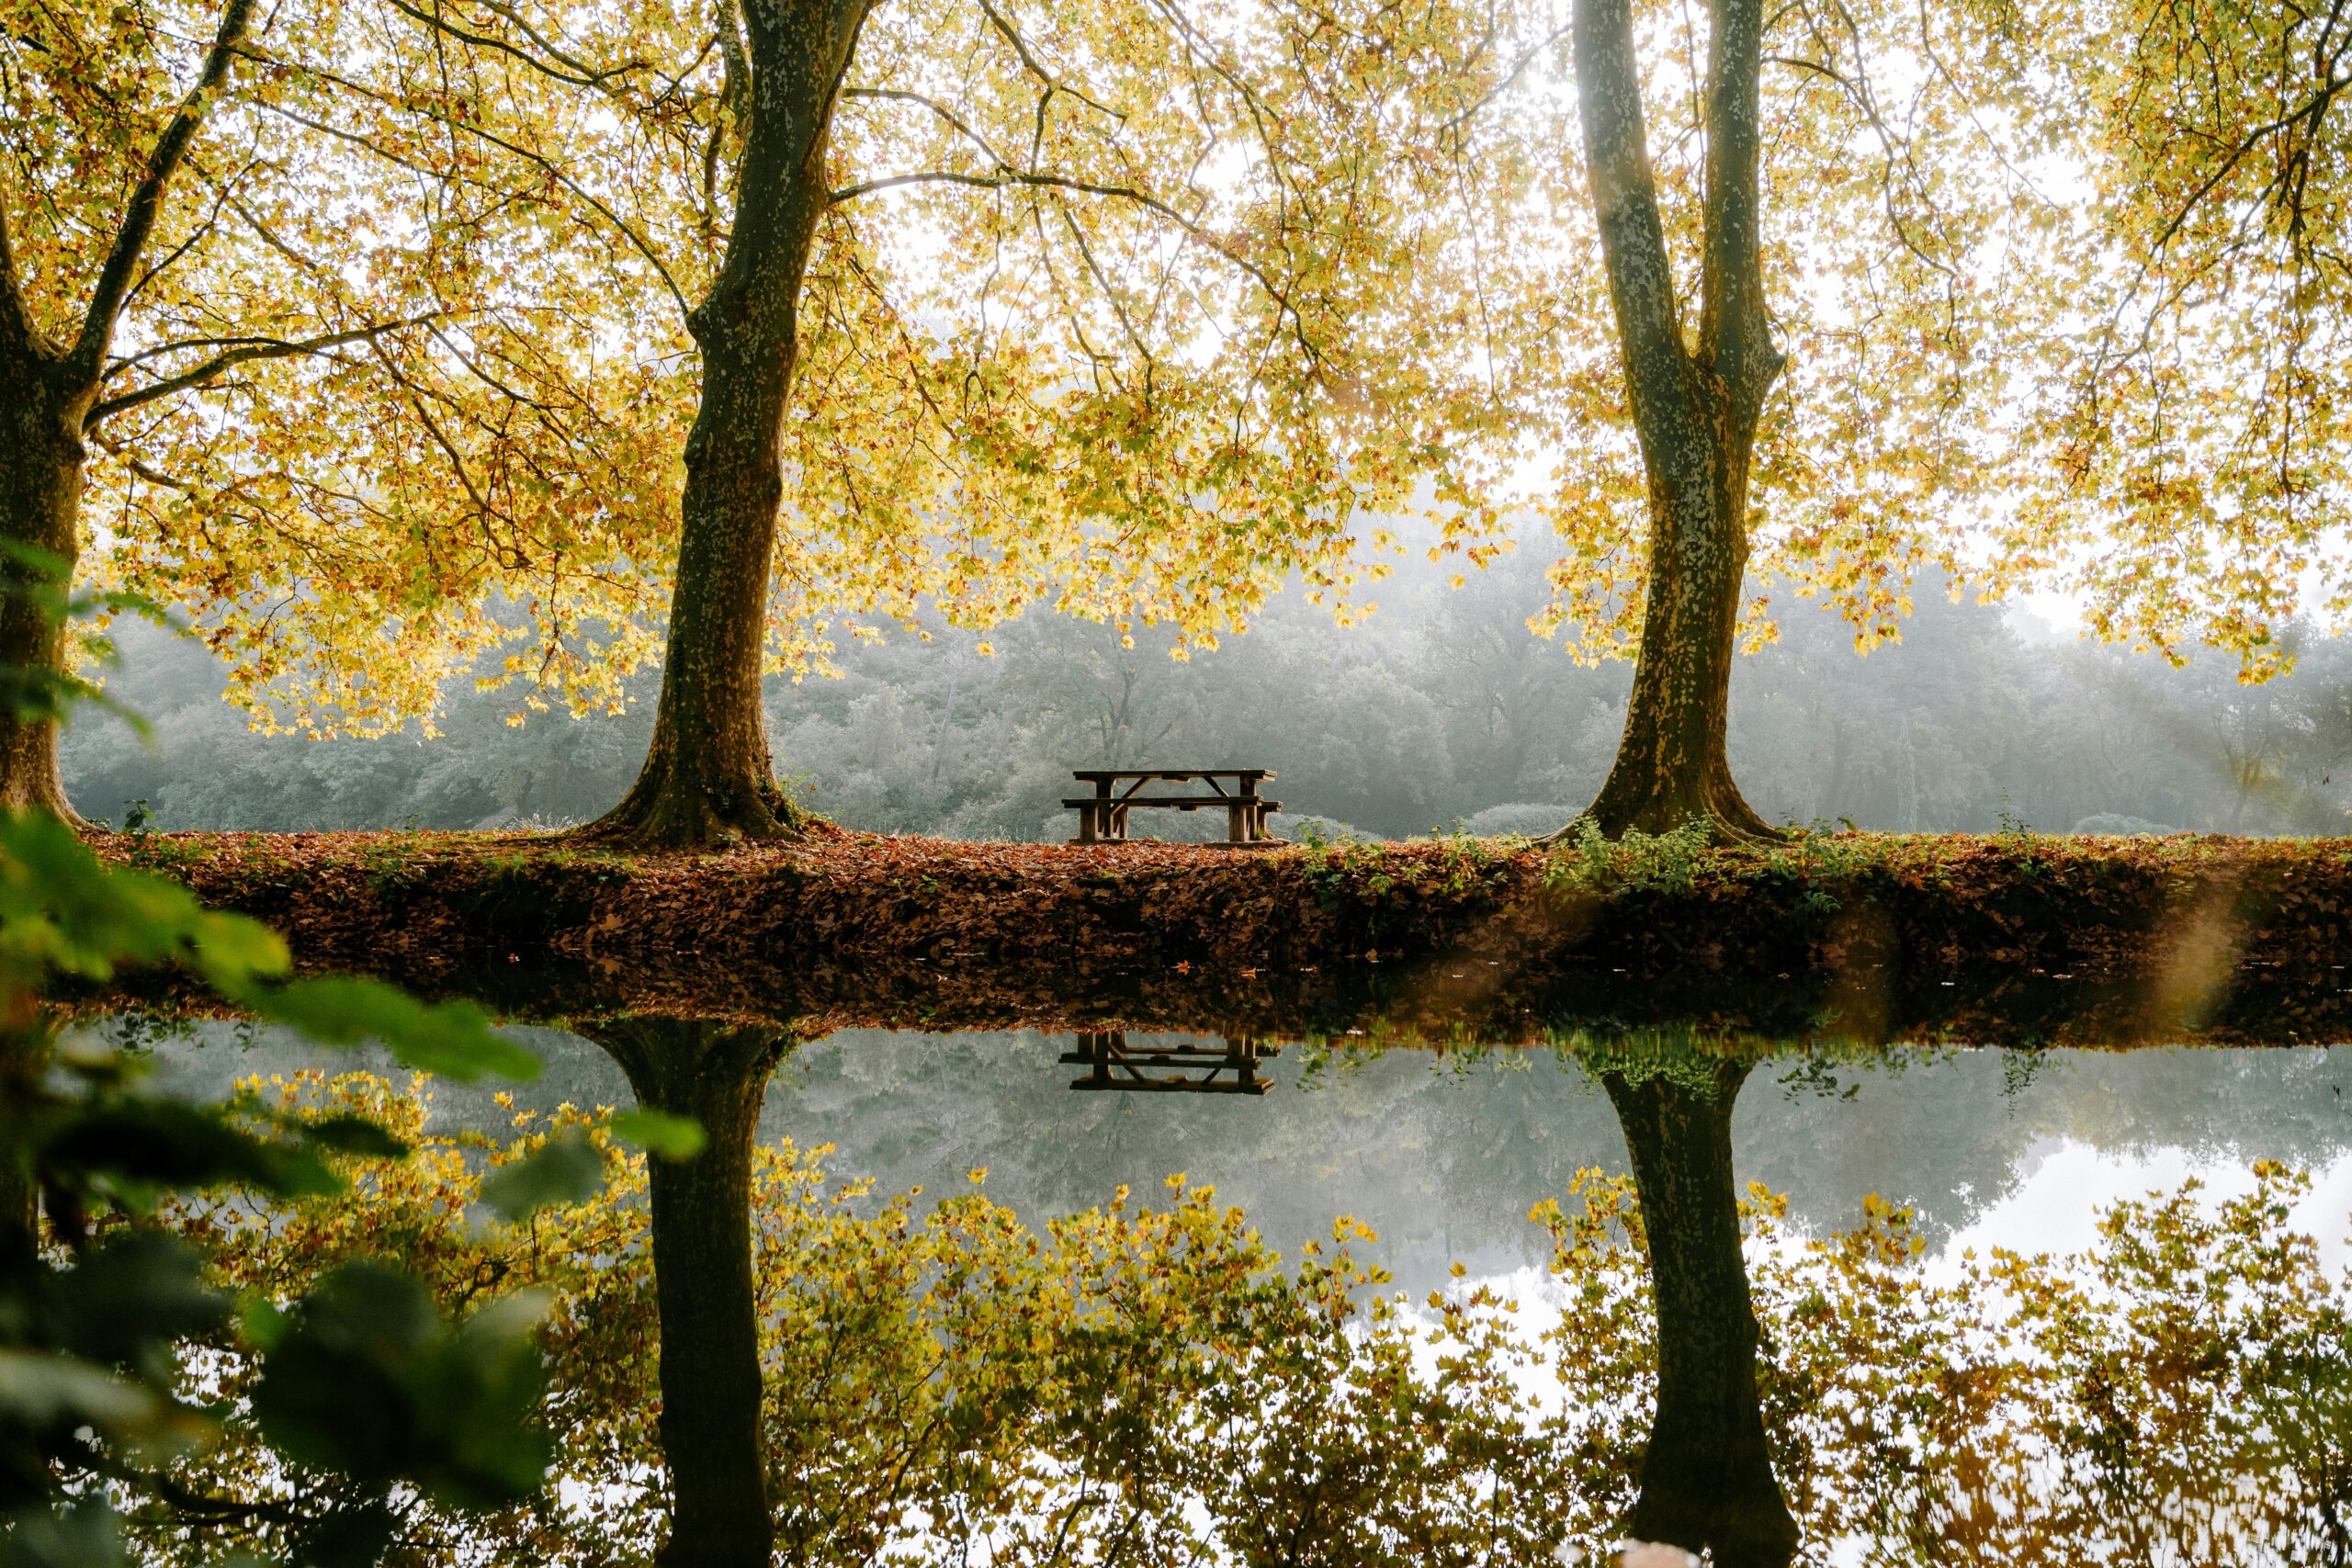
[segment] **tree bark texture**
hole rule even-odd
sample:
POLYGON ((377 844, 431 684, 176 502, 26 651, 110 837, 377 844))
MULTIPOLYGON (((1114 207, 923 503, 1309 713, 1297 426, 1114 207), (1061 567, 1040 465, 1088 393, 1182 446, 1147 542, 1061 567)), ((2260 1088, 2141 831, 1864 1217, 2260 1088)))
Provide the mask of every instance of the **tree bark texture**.
MULTIPOLYGON (((26 299, 4 209, 0 207, 0 541, 37 554, 66 573, 64 580, 45 584, 42 571, 19 558, 0 559, 0 667, 55 678, 63 677, 64 631, 40 587, 65 589, 78 556, 78 522, 89 428, 107 412, 99 400, 113 334, 172 181, 230 75, 231 66, 250 28, 257 0, 229 0, 196 82, 159 136, 111 243, 73 342, 56 344, 40 329, 26 299)), ((47 716, 19 715, 12 706, 0 707, 0 808, 46 810, 85 827, 66 799, 59 766, 56 724, 47 716)))
POLYGON ((687 321, 704 356, 701 403, 686 446, 680 547, 654 735, 642 773, 623 802, 595 826, 597 834, 655 846, 686 846, 793 833, 795 811, 775 781, 761 694, 772 560, 782 491, 781 432, 797 358, 797 306, 817 228, 828 203, 826 159, 831 116, 870 0, 744 0, 750 113, 736 188, 734 220, 720 273, 687 321))
POLYGON ((1612 838, 1629 829, 1662 833, 1699 818, 1735 838, 1772 835, 1733 782, 1726 753, 1727 701, 1742 583, 1748 553, 1747 493, 1758 413, 1784 361, 1772 344, 1761 289, 1758 198, 1761 0, 1715 0, 1712 15, 1702 310, 1695 349, 1687 344, 1647 153, 1630 0, 1576 0, 1573 23, 1579 108, 1591 195, 1600 234, 1630 404, 1647 478, 1650 548, 1644 625, 1625 728, 1611 772, 1588 814, 1612 838))
MULTIPOLYGON (((85 452, 81 423, 96 388, 73 389, 58 356, 29 333, 0 344, 0 540, 61 565, 69 577, 78 553, 78 519, 85 452)), ((66 798, 60 767, 57 726, 37 694, 10 681, 16 699, 0 707, 0 809, 48 811, 77 826, 84 824, 66 798)), ((0 669, 35 678, 63 676, 65 628, 50 602, 50 591, 63 588, 30 561, 11 557, 0 565, 0 669)))
POLYGON ((760 1427, 763 1400, 751 1219, 751 1159, 759 1112, 770 1074, 790 1041, 780 1030, 640 1017, 582 1029, 621 1064, 641 1106, 697 1120, 707 1141, 688 1161, 649 1161, 650 1215, 660 1337, 661 1439, 671 1485, 671 1527, 657 1561, 684 1568, 767 1568, 775 1546, 760 1427))
POLYGON ((1626 1138, 1649 1250, 1657 1326, 1657 1404, 1629 1530, 1638 1540, 1670 1542, 1691 1551, 1711 1551, 1717 1568, 1784 1568, 1794 1557, 1798 1531, 1771 1469, 1754 1369, 1759 1337, 1745 1270, 1731 1148, 1732 1107, 1747 1067, 1723 1064, 1706 1089, 1657 1077, 1636 1083, 1612 1073, 1603 1079, 1626 1138))

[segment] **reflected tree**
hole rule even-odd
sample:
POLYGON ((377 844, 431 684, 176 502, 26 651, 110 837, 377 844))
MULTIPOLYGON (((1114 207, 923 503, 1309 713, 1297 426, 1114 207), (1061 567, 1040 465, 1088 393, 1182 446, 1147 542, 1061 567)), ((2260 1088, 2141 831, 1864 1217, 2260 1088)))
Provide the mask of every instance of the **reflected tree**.
POLYGON ((642 1107, 699 1122, 707 1137, 701 1151, 687 1160, 650 1159, 648 1179, 661 1349, 659 1435, 670 1474, 672 1517, 659 1562, 724 1567, 768 1564, 775 1540, 761 1442, 762 1387, 752 1237, 752 1156, 758 1116, 771 1072, 795 1041, 779 1028, 636 1015, 574 1025, 618 1061, 642 1107))
POLYGON ((1770 1464, 1757 1382, 1758 1328, 1742 1250, 1742 1224, 1732 1158, 1731 1124, 1735 1100, 1750 1064, 1718 1058, 1604 1071, 1600 1077, 1625 1134, 1647 1241, 1657 1318, 1657 1406, 1641 1471, 1641 1492, 1628 1528, 1639 1538, 1711 1551, 1720 1568, 1785 1568, 1794 1556, 1798 1532, 1770 1464))

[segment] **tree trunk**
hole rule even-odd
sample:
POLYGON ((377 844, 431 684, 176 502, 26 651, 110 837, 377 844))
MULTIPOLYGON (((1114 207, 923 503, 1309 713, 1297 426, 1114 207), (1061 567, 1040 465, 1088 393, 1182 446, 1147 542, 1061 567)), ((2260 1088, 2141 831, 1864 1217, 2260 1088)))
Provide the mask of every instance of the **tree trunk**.
POLYGON ((701 402, 686 449, 681 542, 654 734, 645 768, 624 801, 591 829, 597 835, 650 846, 688 846, 794 834, 797 813, 775 781, 761 694, 770 574, 782 489, 781 434, 797 357, 797 304, 818 224, 829 201, 826 159, 831 114, 869 0, 755 0, 744 7, 750 107, 729 239, 721 272, 687 322, 704 355, 701 402))
POLYGON ((1612 1073, 1602 1078, 1627 1141, 1649 1252, 1657 1327, 1658 1380, 1656 1415, 1642 1469, 1641 1492, 1628 1528, 1635 1538, 1712 1552, 1717 1568, 1784 1568, 1794 1558, 1798 1533, 1770 1465, 1754 1373, 1758 1335, 1742 1256, 1730 1132, 1734 1103, 1746 1066, 1721 1064, 1712 1089, 1694 1089, 1662 1077, 1636 1083, 1612 1073))
POLYGON ((85 452, 80 428, 94 388, 78 397, 60 394, 61 367, 36 343, 0 348, 0 542, 13 548, 0 563, 0 809, 44 809, 78 827, 85 825, 67 801, 60 768, 54 704, 64 672, 65 629, 52 599, 68 588, 78 550, 77 530, 85 452), (40 561, 14 558, 13 549, 37 550, 40 561))
POLYGON ((1661 496, 1653 484, 1649 583, 1626 724, 1611 773, 1587 814, 1612 839, 1630 829, 1657 835, 1702 819, 1727 837, 1770 837, 1776 832, 1746 802, 1731 774, 1726 748, 1727 707, 1741 588, 1748 550, 1744 516, 1747 454, 1724 452, 1710 442, 1684 458, 1685 467, 1711 470, 1694 493, 1661 496), (1725 469, 1736 470, 1736 483, 1723 482, 1725 469))
POLYGON ((660 1334, 660 1435, 671 1485, 671 1529, 656 1561, 697 1568, 768 1568, 775 1542, 761 1431, 763 1398, 750 1206, 752 1154, 758 1116, 771 1071, 790 1041, 781 1031, 665 1019, 628 1019, 582 1030, 621 1064, 641 1105, 700 1122, 707 1142, 693 1159, 649 1161, 651 1231, 660 1334))
POLYGON ((0 704, 0 807, 45 809, 83 827, 65 798, 58 762, 56 722, 39 710, 63 679, 64 634, 52 592, 68 590, 78 552, 78 518, 88 427, 108 411, 97 402, 114 332, 175 173, 224 89, 259 0, 229 0, 195 81, 151 149, 142 178, 130 195, 72 344, 51 344, 28 308, 4 206, 0 203, 0 542, 38 551, 40 560, 0 559, 0 668, 18 674, 17 696, 35 711, 20 714, 16 702, 0 704), (48 692, 30 690, 30 682, 48 682, 48 692))
POLYGON ((1707 101, 1705 234, 1697 347, 1687 346, 1647 152, 1630 0, 1576 0, 1573 17, 1578 102, 1589 185, 1602 245, 1631 409, 1648 480, 1649 573, 1643 630, 1624 734, 1610 776, 1588 813, 1605 833, 1665 832, 1699 818, 1733 838, 1773 835, 1733 784, 1725 750, 1728 690, 1748 539, 1747 493, 1751 456, 1762 401, 1784 363, 1771 341, 1760 276, 1758 84, 1762 29, 1761 0, 1714 0, 1707 101))

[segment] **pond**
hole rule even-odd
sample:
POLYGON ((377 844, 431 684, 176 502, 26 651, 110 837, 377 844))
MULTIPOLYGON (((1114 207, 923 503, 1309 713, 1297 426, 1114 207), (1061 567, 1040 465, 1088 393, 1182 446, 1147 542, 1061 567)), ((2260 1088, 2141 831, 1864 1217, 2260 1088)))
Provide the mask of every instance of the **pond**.
MULTIPOLYGON (((565 1529, 593 1535, 547 1561, 628 1560, 700 1519, 709 1560, 1094 1562, 1554 1562, 1600 1558, 1621 1538, 1679 1541, 1722 1562, 2343 1562, 2352 1551, 2352 1393, 2346 1243, 2352 1233, 2352 1045, 2139 1043, 2129 1049, 1769 1039, 1665 1027, 1557 1030, 1552 1043, 1397 1043, 1120 1027, 932 1032, 848 1027, 806 1039, 755 1022, 639 1018, 515 1028, 548 1069, 505 1101, 477 1086, 435 1086, 433 1126, 501 1135, 521 1113, 652 1100, 701 1117, 715 1145, 685 1168, 651 1162, 650 1247, 662 1337, 661 1443, 650 1484, 571 1474, 565 1529), (1024 1333, 1122 1363, 1012 1376, 980 1349, 1012 1295, 1021 1247, 1091 1305, 1020 1308, 1024 1333), (952 1352, 899 1378, 833 1371, 853 1337, 841 1301, 897 1291, 888 1333, 952 1352), (1192 1279, 1247 1231, 1281 1256, 1238 1270, 1288 1282, 1279 1313, 1192 1279), (1072 1239, 1057 1218, 1188 1212, 1240 1228, 1072 1239), (853 1495, 829 1479, 834 1450, 901 1464, 902 1484, 853 1495), (1105 1247, 1142 1277, 1189 1280, 1184 1314, 1100 1269, 1105 1247), (893 1434, 918 1420, 974 1425, 928 1459, 893 1434), (1169 1373, 1170 1341, 1138 1325, 1178 1316, 1173 1337, 1222 1369, 1169 1373), (1348 1303, 1336 1337, 1321 1336, 1314 1302, 1348 1303), (912 1258, 926 1215, 954 1236, 912 1258), (1227 1344, 1236 1321, 1282 1343, 1227 1344), (1342 1248, 1352 1274, 1306 1278, 1342 1248), (1030 1402, 1008 1428, 994 1400, 1030 1402)), ((172 1080, 215 1092, 241 1077, 353 1065, 242 1024, 196 1021, 167 1029, 154 1049, 172 1080)))

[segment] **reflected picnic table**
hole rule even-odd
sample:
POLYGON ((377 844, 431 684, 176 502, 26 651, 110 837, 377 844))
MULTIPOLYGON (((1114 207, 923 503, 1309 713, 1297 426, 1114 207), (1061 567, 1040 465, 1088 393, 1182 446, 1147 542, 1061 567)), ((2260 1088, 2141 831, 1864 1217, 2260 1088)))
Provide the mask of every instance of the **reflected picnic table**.
POLYGON ((1073 1090, 1120 1090, 1264 1095, 1274 1086, 1258 1074, 1262 1059, 1279 1054, 1279 1048, 1247 1035, 1223 1036, 1219 1044, 1188 1041, 1161 1044, 1129 1044, 1124 1031, 1080 1032, 1076 1049, 1060 1055, 1061 1064, 1090 1066, 1091 1074, 1069 1084, 1073 1090))

